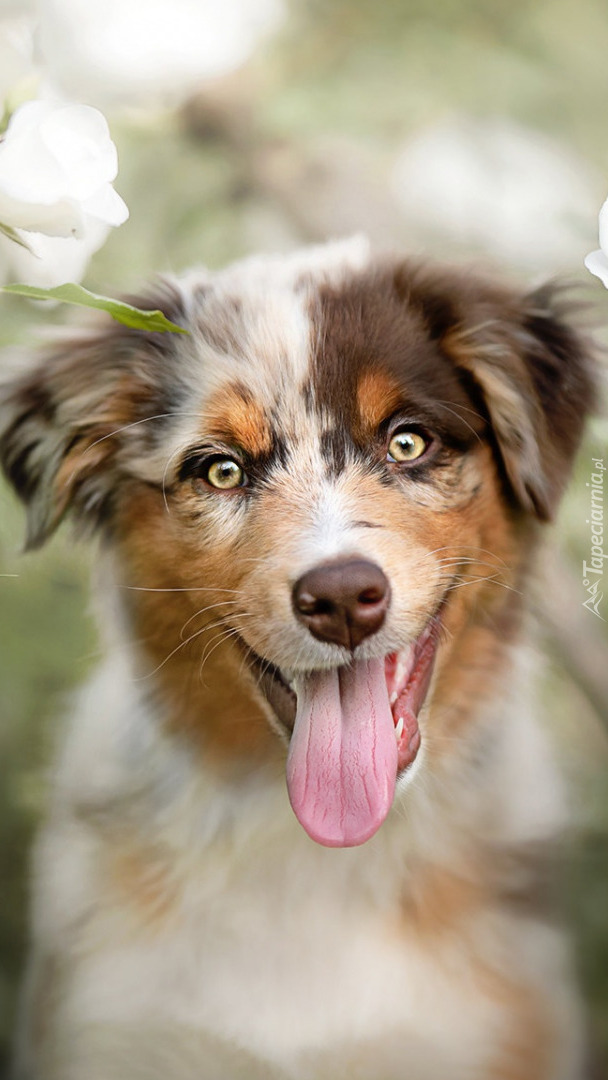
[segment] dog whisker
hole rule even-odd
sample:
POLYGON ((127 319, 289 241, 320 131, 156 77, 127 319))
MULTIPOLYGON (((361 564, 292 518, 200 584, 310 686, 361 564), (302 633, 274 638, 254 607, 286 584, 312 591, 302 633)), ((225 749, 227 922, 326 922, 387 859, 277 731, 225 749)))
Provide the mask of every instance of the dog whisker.
POLYGON ((481 420, 485 424, 487 421, 485 417, 477 411, 469 407, 457 402, 449 401, 442 399, 435 399, 436 403, 446 406, 452 406, 456 409, 467 412, 481 420))
POLYGON ((489 575, 469 578, 465 580, 456 582, 449 587, 449 591, 453 591, 456 589, 461 588, 467 585, 486 583, 491 583, 503 588, 518 595, 522 595, 521 591, 506 583, 495 576, 489 575))
POLYGON ((173 413, 163 413, 145 417, 121 426, 102 436, 92 442, 87 448, 86 453, 102 442, 115 436, 123 432, 133 428, 155 420, 166 419, 174 415, 173 413))
POLYGON ((458 553, 466 551, 474 551, 487 555, 506 566, 507 565, 502 558, 491 551, 487 549, 473 545, 458 545, 448 545, 436 548, 424 553, 422 558, 427 558, 442 551, 454 551, 458 553))
POLYGON ((465 418, 461 416, 452 408, 440 401, 436 401, 435 403, 458 418, 463 425, 467 427, 481 445, 483 440, 479 434, 465 418))
POLYGON ((205 666, 208 662, 211 656, 224 642, 235 636, 239 636, 239 631, 234 628, 227 628, 224 632, 217 635, 209 642, 205 652, 202 657, 199 668, 199 681, 202 682, 203 670, 205 666))
MULTIPOLYGON (((187 619, 180 631, 180 638, 181 638, 187 626, 200 616, 212 610, 218 609, 219 607, 233 606, 235 602, 234 600, 228 600, 224 601, 221 601, 208 605, 198 610, 187 619)), ((251 616, 251 613, 247 612, 233 613, 233 618, 251 616)), ((231 614, 228 612, 224 614, 231 614)))
POLYGON ((202 634, 219 626, 222 625, 223 619, 214 623, 208 624, 196 631, 188 637, 180 642, 163 660, 160 664, 150 672, 143 676, 137 677, 135 681, 142 681, 150 678, 155 675, 182 649, 202 634))
POLYGON ((493 567, 497 570, 509 569, 508 567, 500 566, 493 562, 474 557, 464 557, 462 558, 456 557, 446 558, 438 560, 438 565, 441 567, 446 567, 464 565, 462 566, 471 565, 488 566, 493 567))
MULTIPOLYGON (((156 420, 160 420, 178 416, 187 416, 196 417, 196 413, 166 412, 145 417, 123 425, 101 436, 88 445, 83 453, 83 457, 89 453, 95 447, 101 443, 126 431, 150 422, 156 420)), ((73 472, 66 482, 68 485, 75 475, 73 472)))
POLYGON ((141 592, 162 593, 199 592, 204 591, 218 593, 232 593, 236 595, 243 594, 243 590, 235 589, 230 589, 219 586, 209 586, 201 587, 197 586, 179 587, 146 587, 126 585, 121 585, 120 587, 128 590, 141 592))
POLYGON ((504 574, 509 569, 505 567, 497 567, 496 564, 484 560, 474 559, 455 559, 451 560, 440 560, 438 566, 440 570, 447 570, 456 567, 461 567, 465 568, 469 566, 492 569, 497 574, 504 574))
POLYGON ((167 497, 166 487, 167 475, 170 465, 177 455, 186 451, 188 447, 179 447, 173 451, 167 460, 164 466, 161 485, 163 501, 166 513, 170 515, 170 509, 167 497))
POLYGON ((242 559, 242 564, 250 564, 254 566, 260 566, 266 569, 270 572, 279 565, 279 560, 274 560, 268 556, 264 556, 259 558, 248 558, 246 557, 242 559))

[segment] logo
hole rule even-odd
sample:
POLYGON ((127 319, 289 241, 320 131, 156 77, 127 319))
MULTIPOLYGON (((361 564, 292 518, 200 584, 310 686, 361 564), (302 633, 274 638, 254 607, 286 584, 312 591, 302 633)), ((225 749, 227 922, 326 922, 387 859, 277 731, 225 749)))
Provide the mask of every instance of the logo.
POLYGON ((605 561, 608 556, 604 551, 604 479, 606 467, 602 458, 594 458, 592 462, 593 470, 586 486, 590 489, 590 517, 585 523, 590 526, 590 550, 589 561, 583 559, 582 570, 582 582, 588 597, 583 602, 583 606, 603 621, 605 620, 599 609, 603 599, 603 580, 605 561))

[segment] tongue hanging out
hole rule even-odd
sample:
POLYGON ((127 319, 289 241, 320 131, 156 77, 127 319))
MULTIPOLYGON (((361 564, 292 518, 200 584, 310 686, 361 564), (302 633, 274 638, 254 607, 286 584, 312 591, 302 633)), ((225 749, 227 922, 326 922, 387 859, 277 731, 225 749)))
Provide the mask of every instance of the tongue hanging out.
POLYGON ((386 817, 393 800, 398 764, 398 753, 394 722, 388 696, 384 659, 354 662, 350 667, 315 673, 296 683, 297 711, 287 764, 287 781, 290 800, 298 820, 313 839, 327 846, 351 846, 363 843, 375 833, 386 817))
POLYGON ((296 680, 297 710, 287 763, 287 786, 292 807, 300 823, 312 839, 326 846, 358 846, 374 835, 388 814, 393 801, 397 774, 414 760, 421 744, 417 716, 428 690, 435 655, 436 635, 428 628, 416 643, 407 659, 397 654, 381 659, 355 661, 348 667, 313 673, 296 680))
POLYGON ((296 682, 297 704, 296 722, 287 760, 287 787, 297 819, 312 839, 331 848, 350 847, 373 836, 389 812, 393 799, 397 768, 397 746, 383 659, 360 661, 333 671, 314 673, 296 682))

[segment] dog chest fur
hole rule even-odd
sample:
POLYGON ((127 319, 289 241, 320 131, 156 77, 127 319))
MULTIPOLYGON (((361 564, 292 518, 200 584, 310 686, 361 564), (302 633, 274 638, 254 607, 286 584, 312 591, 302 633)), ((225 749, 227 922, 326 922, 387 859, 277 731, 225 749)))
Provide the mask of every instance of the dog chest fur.
MULTIPOLYGON (((250 787, 221 785, 192 761, 188 748, 167 747, 161 731, 152 736, 122 653, 83 694, 60 761, 60 794, 37 850, 37 875, 46 885, 36 909, 35 933, 60 960, 56 1023, 65 1033, 50 1057, 58 1077, 75 1078, 79 1061, 89 1061, 94 1078, 117 1066, 129 1080, 128 1063, 157 1038, 177 1080, 190 1078, 198 1054, 236 1078, 260 1066, 269 1077, 351 1077, 373 1051, 375 1075, 392 1080, 403 1063, 415 1077, 491 1075, 497 1048, 507 1041, 518 1008, 533 1041, 546 1023, 557 1033, 563 1012, 569 1022, 567 1044, 559 1049, 564 1078, 570 1076, 567 1056, 577 1044, 574 1004, 567 986, 568 956, 560 933, 502 903, 498 887, 491 905, 474 870, 462 878, 469 838, 519 846, 547 841, 565 811, 544 738, 527 717, 503 730, 491 751, 485 746, 485 780, 473 798, 461 799, 444 774, 435 793, 403 790, 381 833, 363 847, 336 852, 314 845, 296 824, 280 779, 261 776, 250 787), (562 988, 548 1015, 529 1005, 529 988, 554 980, 562 988), (524 771, 536 798, 530 798, 522 821, 519 777, 524 771), (404 832, 404 814, 418 819, 418 828, 404 832), (497 785, 506 794, 497 814, 494 795, 497 785), (445 810, 458 798, 458 810, 449 818, 445 810), (235 1047, 246 1053, 241 1067, 235 1047)), ((454 787, 461 785, 468 766, 463 759, 454 787)))

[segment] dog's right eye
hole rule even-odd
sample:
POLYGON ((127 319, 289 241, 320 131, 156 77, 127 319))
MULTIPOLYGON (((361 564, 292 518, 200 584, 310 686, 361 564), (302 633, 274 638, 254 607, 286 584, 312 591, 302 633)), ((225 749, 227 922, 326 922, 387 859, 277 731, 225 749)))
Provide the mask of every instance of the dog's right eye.
POLYGON ((247 481, 246 473, 237 462, 229 458, 218 458, 205 466, 201 472, 202 478, 206 480, 209 485, 220 490, 230 490, 244 486, 247 481))
POLYGON ((239 462, 227 453, 215 452, 211 449, 205 450, 196 449, 189 454, 182 463, 178 476, 180 481, 192 481, 200 486, 201 482, 206 486, 221 491, 233 491, 247 486, 249 482, 249 477, 239 462))

